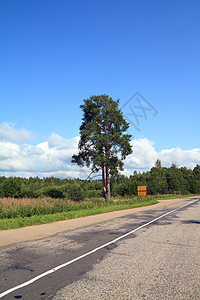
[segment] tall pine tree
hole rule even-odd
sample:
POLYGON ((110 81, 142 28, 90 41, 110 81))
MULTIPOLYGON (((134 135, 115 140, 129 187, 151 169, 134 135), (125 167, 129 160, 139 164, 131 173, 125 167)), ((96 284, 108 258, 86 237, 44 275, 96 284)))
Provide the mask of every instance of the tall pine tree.
POLYGON ((131 136, 125 132, 129 129, 129 125, 124 118, 122 112, 119 108, 119 100, 115 101, 110 96, 103 94, 105 95, 92 96, 84 101, 84 104, 80 106, 83 112, 82 124, 80 127, 80 132, 79 151, 78 155, 72 155, 72 162, 82 166, 86 165, 88 167, 91 165, 92 172, 97 172, 101 170, 102 174, 103 193, 106 200, 110 200, 110 183, 109 176, 118 173, 119 170, 123 170, 123 161, 126 157, 126 156, 132 153, 132 148, 130 144, 131 136))

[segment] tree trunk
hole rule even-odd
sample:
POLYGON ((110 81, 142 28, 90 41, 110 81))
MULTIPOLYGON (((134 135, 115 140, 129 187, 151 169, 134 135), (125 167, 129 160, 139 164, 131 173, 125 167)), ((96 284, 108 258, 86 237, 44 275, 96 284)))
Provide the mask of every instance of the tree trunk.
MULTIPOLYGON (((106 201, 110 201, 110 188, 109 173, 108 162, 109 154, 107 146, 105 148, 105 152, 107 159, 107 163, 105 167, 106 171, 106 198, 105 196, 106 201)), ((105 133, 106 131, 106 125, 105 127, 105 133)))
POLYGON ((110 189, 110 183, 109 176, 108 167, 106 164, 106 198, 105 196, 106 201, 110 201, 111 200, 110 189))
POLYGON ((106 200, 106 189, 105 178, 104 165, 102 168, 102 176, 103 190, 103 195, 106 200))

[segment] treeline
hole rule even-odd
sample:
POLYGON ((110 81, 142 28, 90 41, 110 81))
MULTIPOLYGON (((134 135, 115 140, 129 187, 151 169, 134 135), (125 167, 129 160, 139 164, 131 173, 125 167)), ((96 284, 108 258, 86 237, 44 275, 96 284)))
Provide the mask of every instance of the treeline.
POLYGON ((117 179, 112 179, 113 183, 112 183, 114 195, 122 195, 120 196, 128 195, 137 194, 137 185, 147 185, 147 190, 149 195, 168 194, 180 193, 181 194, 200 194, 200 165, 196 165, 196 167, 192 170, 185 167, 177 168, 175 164, 168 168, 162 167, 161 165, 161 161, 158 159, 155 165, 150 171, 141 173, 136 172, 128 178, 124 176, 121 176, 117 179))
POLYGON ((46 197, 57 198, 65 198, 73 200, 81 200, 85 198, 90 198, 94 197, 97 198, 102 197, 102 182, 97 180, 89 182, 85 180, 75 179, 61 179, 53 177, 43 178, 36 177, 27 179, 28 178, 14 177, 0 177, 0 197, 29 198, 42 198, 46 197))
MULTIPOLYGON (((129 178, 123 175, 112 176, 110 180, 111 186, 111 196, 130 196, 137 195, 137 185, 147 185, 148 195, 167 194, 172 194, 176 193, 185 194, 200 194, 200 165, 198 165, 192 170, 185 167, 177 168, 175 164, 168 168, 162 167, 160 160, 157 160, 156 164, 150 171, 139 173, 135 171, 129 178)), ((11 197, 20 198, 24 197, 33 198, 41 198, 45 197, 58 198, 65 198, 75 200, 80 200, 86 198, 97 198, 102 197, 102 184, 101 180, 91 180, 91 181, 76 179, 62 179, 51 177, 42 179, 38 177, 33 178, 9 177, 8 178, 4 177, 0 177, 0 197, 11 197)))

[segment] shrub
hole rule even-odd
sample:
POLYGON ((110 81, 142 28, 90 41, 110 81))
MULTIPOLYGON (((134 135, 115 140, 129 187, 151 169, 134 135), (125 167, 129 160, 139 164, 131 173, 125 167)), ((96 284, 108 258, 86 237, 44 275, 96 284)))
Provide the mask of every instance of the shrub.
POLYGON ((129 195, 130 193, 128 184, 124 183, 121 183, 117 185, 115 189, 116 196, 117 195, 122 196, 129 195))
POLYGON ((78 201, 80 200, 84 200, 82 199, 86 196, 85 195, 84 191, 78 183, 74 183, 69 185, 68 184, 67 192, 67 196, 72 200, 78 201))
POLYGON ((53 198, 63 198, 63 194, 62 190, 58 187, 54 187, 49 186, 45 188, 44 188, 43 192, 45 196, 53 198))
POLYGON ((10 178, 6 178, 1 184, 0 189, 0 193, 1 197, 13 197, 18 198, 22 196, 21 186, 21 182, 20 182, 19 178, 13 177, 8 177, 10 178))
POLYGON ((102 191, 100 190, 88 190, 86 193, 86 197, 89 198, 96 198, 104 196, 102 195, 102 191))

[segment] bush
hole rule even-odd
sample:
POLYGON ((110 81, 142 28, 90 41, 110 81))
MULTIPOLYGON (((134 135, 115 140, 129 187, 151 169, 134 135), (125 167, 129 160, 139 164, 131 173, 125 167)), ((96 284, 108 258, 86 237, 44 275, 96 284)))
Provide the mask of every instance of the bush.
POLYGON ((21 183, 19 179, 19 178, 14 177, 10 177, 8 178, 7 178, 1 183, 0 188, 0 193, 1 197, 13 197, 18 198, 22 196, 21 183))
POLYGON ((22 196, 28 198, 40 198, 44 196, 44 195, 41 188, 38 188, 36 184, 34 185, 35 184, 30 184, 28 185, 23 185, 22 188, 22 196))
POLYGON ((66 193, 67 191, 67 198, 68 196, 71 200, 80 201, 78 200, 83 200, 85 196, 84 190, 81 187, 78 183, 74 183, 69 185, 68 185, 67 189, 66 193))
POLYGON ((129 187, 128 184, 124 183, 121 183, 117 185, 115 189, 116 196, 117 195, 122 196, 122 197, 126 195, 130 195, 129 187))
POLYGON ((44 188, 43 192, 45 196, 53 198, 62 198, 64 197, 63 194, 62 190, 58 187, 53 187, 49 186, 45 188, 44 188))
POLYGON ((89 198, 98 198, 103 196, 102 191, 100 190, 88 190, 86 193, 86 197, 89 198))

